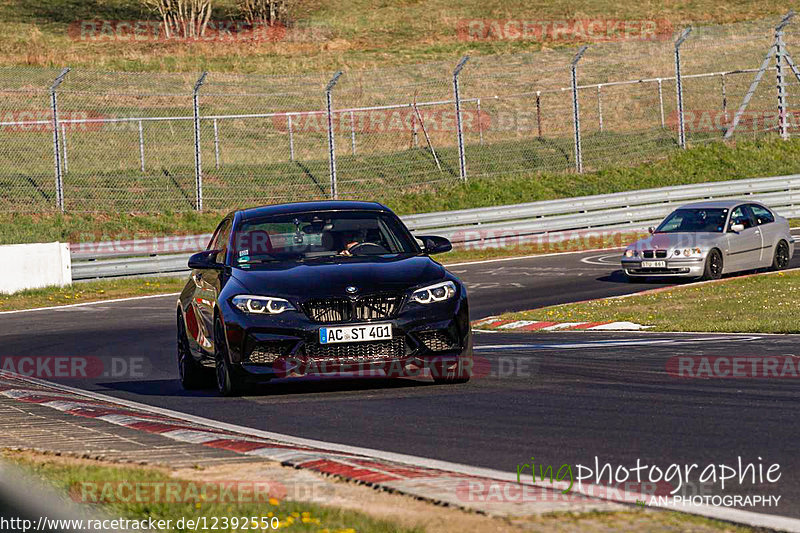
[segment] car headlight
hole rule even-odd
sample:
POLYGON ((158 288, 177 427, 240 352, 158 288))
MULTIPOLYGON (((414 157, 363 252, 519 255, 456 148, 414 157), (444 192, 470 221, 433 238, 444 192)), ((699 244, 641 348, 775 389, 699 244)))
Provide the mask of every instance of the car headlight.
POLYGON ((674 255, 677 256, 683 255, 685 257, 698 257, 702 255, 702 250, 699 248, 687 248, 685 249, 678 249, 674 250, 674 255))
POLYGON ((411 295, 411 299, 416 302, 422 304, 428 304, 447 300, 455 296, 457 291, 454 283, 450 281, 441 283, 415 290, 411 295))
POLYGON ((265 296, 245 295, 239 295, 232 298, 231 302, 236 307, 243 312, 250 314, 266 314, 275 315, 280 314, 286 311, 296 310, 294 306, 286 299, 265 296))
POLYGON ((627 249, 624 254, 625 257, 630 258, 634 257, 638 257, 639 254, 638 251, 631 249, 627 249))

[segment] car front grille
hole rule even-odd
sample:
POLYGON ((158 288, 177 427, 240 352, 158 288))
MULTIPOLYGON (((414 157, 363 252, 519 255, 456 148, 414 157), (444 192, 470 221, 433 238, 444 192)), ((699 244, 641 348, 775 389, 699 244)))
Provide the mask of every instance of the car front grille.
POLYGON ((292 349, 296 343, 295 341, 268 341, 256 344, 247 356, 244 362, 256 364, 267 364, 272 363, 277 359, 291 353, 292 349))
POLYGON ((667 258, 667 250, 643 250, 643 256, 645 259, 662 258, 667 258))
POLYGON ((424 346, 432 352, 442 352, 457 349, 458 345, 454 343, 450 335, 445 331, 425 331, 417 334, 417 336, 424 346))
POLYGON ((304 311, 311 320, 318 323, 330 323, 379 320, 393 318, 397 313, 402 302, 402 297, 394 295, 371 295, 353 299, 347 298, 330 298, 309 300, 303 304, 304 311))
POLYGON ((305 347, 305 354, 316 362, 323 361, 332 361, 338 363, 363 362, 389 360, 403 357, 405 353, 405 340, 401 337, 390 340, 354 343, 326 344, 308 343, 305 347))

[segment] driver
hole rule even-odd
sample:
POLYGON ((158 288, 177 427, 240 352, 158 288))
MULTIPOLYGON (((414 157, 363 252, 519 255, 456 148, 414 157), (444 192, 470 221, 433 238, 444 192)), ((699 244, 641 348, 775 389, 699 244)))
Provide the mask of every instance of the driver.
POLYGON ((354 231, 342 232, 342 242, 348 243, 344 247, 339 253, 339 255, 348 256, 352 256, 351 250, 364 242, 364 237, 360 232, 354 231))

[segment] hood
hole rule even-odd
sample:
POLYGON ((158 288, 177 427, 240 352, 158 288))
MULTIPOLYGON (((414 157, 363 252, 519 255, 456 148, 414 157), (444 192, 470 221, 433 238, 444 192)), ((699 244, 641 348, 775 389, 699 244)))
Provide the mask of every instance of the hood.
POLYGON ((433 283, 445 279, 446 269, 426 256, 396 257, 343 258, 335 261, 299 263, 295 262, 269 263, 261 265, 253 265, 248 268, 234 268, 231 275, 249 291, 255 294, 298 298, 340 296, 346 295, 345 288, 349 286, 357 287, 359 295, 381 292, 399 292, 426 283, 433 283))
POLYGON ((725 233, 696 232, 698 233, 656 233, 647 238, 635 242, 626 248, 640 251, 642 250, 672 250, 676 248, 705 248, 716 243, 725 237, 725 233))

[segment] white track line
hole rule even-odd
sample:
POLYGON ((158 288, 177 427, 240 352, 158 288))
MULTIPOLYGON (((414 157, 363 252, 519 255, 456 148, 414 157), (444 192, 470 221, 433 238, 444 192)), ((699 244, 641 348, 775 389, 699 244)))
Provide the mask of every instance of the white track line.
POLYGON ((149 299, 167 297, 171 296, 174 297, 179 296, 180 293, 168 293, 166 294, 162 294, 142 296, 96 301, 65 305, 26 309, 6 311, 0 312, 0 315, 32 312, 39 311, 45 311, 67 309, 72 308, 114 303, 149 299))
MULTIPOLYGON (((245 435, 275 440, 303 447, 319 448, 326 450, 371 457, 413 466, 447 471, 510 482, 517 482, 515 473, 507 472, 403 454, 297 437, 250 428, 135 402, 29 377, 18 376, 22 380, 26 380, 39 385, 54 388, 99 401, 114 403, 149 413, 156 414, 245 435)), ((783 531, 800 532, 800 520, 776 515, 772 515, 723 507, 704 505, 691 506, 687 508, 675 505, 654 503, 651 507, 683 512, 750 526, 767 528, 783 531)), ((585 488, 578 490, 574 490, 592 498, 618 502, 630 505, 630 503, 611 497, 599 497, 585 488)), ((546 485, 551 488, 566 489, 567 484, 563 482, 546 485)))

